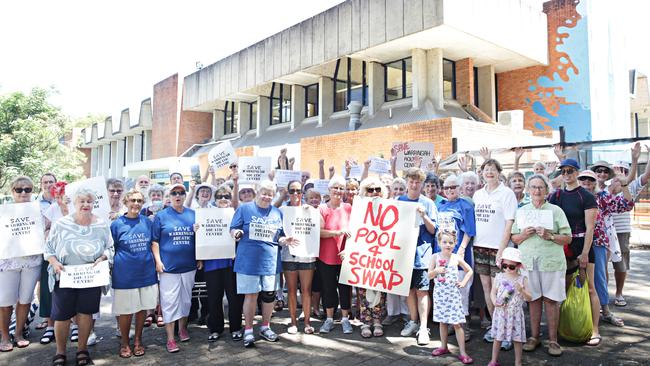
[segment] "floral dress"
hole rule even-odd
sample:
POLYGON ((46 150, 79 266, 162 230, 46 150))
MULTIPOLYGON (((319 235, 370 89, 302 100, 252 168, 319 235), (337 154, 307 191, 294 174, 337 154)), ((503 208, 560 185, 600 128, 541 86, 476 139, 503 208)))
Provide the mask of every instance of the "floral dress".
POLYGON ((495 340, 500 341, 526 342, 525 325, 525 320, 523 308, 524 299, 520 293, 515 290, 515 281, 523 285, 524 277, 519 274, 515 280, 508 279, 502 272, 495 276, 494 284, 497 288, 496 300, 496 304, 504 304, 504 306, 495 306, 492 321, 492 334, 495 340))
POLYGON ((453 253, 449 259, 443 258, 439 253, 433 256, 432 260, 437 261, 436 267, 446 267, 446 273, 437 275, 434 279, 433 302, 433 321, 448 324, 456 324, 465 323, 465 318, 460 291, 456 284, 459 282, 458 269, 458 256, 453 253))

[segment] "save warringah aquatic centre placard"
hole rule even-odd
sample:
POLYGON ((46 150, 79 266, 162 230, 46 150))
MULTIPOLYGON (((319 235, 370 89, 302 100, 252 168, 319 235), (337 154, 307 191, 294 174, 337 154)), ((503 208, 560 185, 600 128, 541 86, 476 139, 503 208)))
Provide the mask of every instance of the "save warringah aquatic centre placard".
POLYGON ((318 257, 320 246, 320 211, 310 206, 302 205, 304 206, 284 206, 280 208, 283 213, 283 227, 285 235, 293 237, 299 240, 299 245, 289 248, 290 253, 295 256, 302 257, 318 257))
POLYGON ((271 169, 271 157, 240 157, 238 161, 238 165, 239 183, 246 183, 255 184, 269 179, 268 175, 271 169))
POLYGON ((230 225, 234 212, 233 208, 200 208, 195 211, 195 222, 200 226, 195 235, 196 251, 196 260, 223 259, 235 258, 235 241, 230 234, 230 225))
POLYGON ((4 259, 41 254, 43 253, 42 247, 44 242, 44 228, 38 200, 26 203, 17 203, 0 205, 0 259, 4 259))

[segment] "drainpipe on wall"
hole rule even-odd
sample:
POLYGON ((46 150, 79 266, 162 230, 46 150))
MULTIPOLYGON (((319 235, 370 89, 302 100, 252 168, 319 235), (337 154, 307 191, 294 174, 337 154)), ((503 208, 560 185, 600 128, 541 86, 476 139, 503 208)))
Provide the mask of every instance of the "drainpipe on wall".
POLYGON ((362 103, 358 101, 353 101, 348 104, 348 109, 350 116, 349 127, 349 131, 354 131, 359 129, 361 125, 360 121, 361 111, 363 107, 362 103))

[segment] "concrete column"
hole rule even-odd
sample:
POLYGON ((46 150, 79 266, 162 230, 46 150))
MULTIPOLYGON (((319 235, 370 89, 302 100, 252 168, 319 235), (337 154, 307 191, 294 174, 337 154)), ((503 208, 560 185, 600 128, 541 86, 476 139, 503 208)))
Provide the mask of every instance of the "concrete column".
POLYGON ((144 152, 144 159, 142 160, 147 160, 151 159, 152 153, 152 130, 145 130, 144 152))
POLYGON ((91 158, 90 177, 94 177, 98 175, 98 147, 95 147, 91 149, 91 158))
POLYGON ((111 155, 110 160, 111 158, 111 177, 120 177, 121 175, 121 161, 119 160, 118 147, 118 141, 114 141, 110 142, 111 147, 110 151, 111 155))
POLYGON ((214 141, 217 141, 224 136, 224 110, 214 110, 213 112, 212 133, 212 137, 214 141))
POLYGON ((375 115, 379 110, 385 99, 384 78, 384 67, 380 63, 374 62, 368 62, 367 65, 368 98, 368 114, 371 116, 375 115))
POLYGON ((133 162, 138 162, 142 161, 141 155, 142 149, 142 136, 140 132, 139 132, 133 136, 133 162))
POLYGON ((291 105, 291 128, 292 130, 300 126, 305 117, 305 88, 300 85, 292 85, 291 98, 292 98, 291 105))
POLYGON ((473 60, 470 58, 466 58, 456 61, 455 65, 456 85, 456 100, 462 105, 474 104, 474 79, 473 60))
POLYGON ((262 133, 266 131, 266 130, 270 125, 270 98, 262 96, 258 96, 258 100, 257 102, 258 106, 257 115, 257 129, 256 136, 260 137, 262 133))
POLYGON ((125 154, 124 140, 123 138, 116 141, 116 146, 115 150, 116 160, 115 169, 116 173, 116 177, 123 177, 124 158, 125 154))
POLYGON ((238 126, 237 125, 237 130, 240 136, 244 136, 250 129, 250 103, 237 102, 238 114, 239 117, 237 122, 238 126))
POLYGON ((95 172, 95 176, 99 176, 102 175, 103 171, 103 166, 102 168, 103 160, 102 162, 103 156, 103 147, 104 146, 100 145, 96 147, 97 151, 97 168, 95 172))
POLYGON ((130 164, 134 162, 133 155, 133 143, 134 139, 133 136, 127 136, 126 139, 126 147, 125 151, 126 159, 126 165, 130 164))
POLYGON ((105 144, 103 145, 102 146, 102 171, 101 175, 105 177, 109 177, 110 173, 109 165, 110 157, 110 151, 109 144, 105 144))
POLYGON ((416 110, 422 108, 427 97, 428 82, 427 75, 427 54, 425 50, 421 49, 414 49, 411 51, 412 57, 412 100, 412 108, 416 110))
POLYGON ((333 91, 334 85, 332 80, 328 77, 319 77, 319 92, 318 101, 319 105, 318 124, 319 127, 324 125, 324 122, 329 119, 330 115, 333 113, 334 103, 334 89, 333 91))
POLYGON ((495 74, 493 65, 478 67, 477 77, 479 79, 474 81, 478 83, 478 107, 489 116, 496 121, 496 115, 497 109, 496 105, 495 84, 495 74))
POLYGON ((435 110, 444 110, 444 99, 443 76, 443 56, 442 49, 437 48, 435 49, 430 49, 426 51, 427 65, 426 69, 427 81, 427 94, 432 103, 435 110))

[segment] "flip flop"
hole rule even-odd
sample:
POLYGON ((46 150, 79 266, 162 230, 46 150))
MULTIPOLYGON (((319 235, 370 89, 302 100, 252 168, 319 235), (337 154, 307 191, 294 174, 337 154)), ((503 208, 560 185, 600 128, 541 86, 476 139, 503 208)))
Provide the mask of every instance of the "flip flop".
POLYGON ((0 342, 0 352, 9 352, 13 350, 13 345, 11 342, 7 341, 5 342, 0 342))
POLYGON ((48 324, 48 322, 46 321, 44 321, 40 323, 35 326, 35 329, 40 330, 47 328, 48 324))
POLYGON ((162 316, 158 316, 157 319, 157 323, 156 321, 157 327, 164 327, 165 325, 164 320, 163 322, 163 318, 162 316))
POLYGON ((602 337, 600 336, 592 336, 586 343, 586 345, 591 346, 597 346, 601 343, 602 337))
POLYGON ((139 357, 144 356, 145 352, 145 350, 144 346, 140 345, 135 345, 133 351, 133 355, 137 357, 139 357))
POLYGON ((620 297, 616 297, 614 302, 615 306, 624 307, 628 304, 627 303, 625 299, 621 296, 620 297))
POLYGON ((122 346, 120 347, 119 356, 121 358, 129 358, 133 355, 131 350, 129 346, 128 345, 126 346, 122 346))
POLYGON ((25 339, 15 339, 15 343, 18 348, 25 348, 29 346, 31 342, 25 339))

